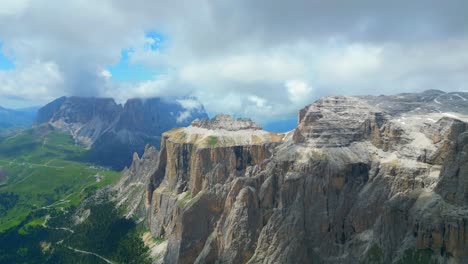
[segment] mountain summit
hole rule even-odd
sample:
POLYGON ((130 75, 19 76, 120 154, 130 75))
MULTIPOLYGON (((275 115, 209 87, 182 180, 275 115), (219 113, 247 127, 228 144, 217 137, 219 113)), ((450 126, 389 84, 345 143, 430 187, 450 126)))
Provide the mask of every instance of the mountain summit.
POLYGON ((90 149, 90 155, 91 159, 105 165, 120 169, 131 163, 133 151, 143 155, 146 144, 159 146, 160 137, 163 132, 176 127, 189 125, 193 119, 207 117, 203 105, 193 98, 188 97, 178 98, 129 99, 123 106, 118 104, 111 98, 61 97, 41 108, 38 112, 35 124, 49 123, 56 128, 71 134, 77 143, 90 149))
POLYGON ((136 179, 148 185, 147 193, 129 201, 138 201, 128 207, 139 217, 145 217, 153 236, 165 240, 156 250, 162 263, 430 263, 466 263, 468 259, 467 225, 468 139, 468 94, 429 91, 416 94, 401 94, 393 96, 331 96, 322 98, 299 111, 297 129, 285 134, 267 132, 245 120, 237 120, 227 116, 219 116, 211 120, 195 121, 188 127, 174 129, 163 134, 159 153, 151 149, 140 159, 136 157, 124 180, 136 179))

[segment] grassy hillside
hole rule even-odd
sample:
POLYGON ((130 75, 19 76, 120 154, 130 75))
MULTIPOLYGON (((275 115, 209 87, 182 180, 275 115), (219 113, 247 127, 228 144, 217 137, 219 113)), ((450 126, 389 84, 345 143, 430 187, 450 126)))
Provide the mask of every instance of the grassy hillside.
POLYGON ((71 136, 59 132, 47 125, 45 125, 21 132, 15 136, 0 140, 0 246, 0 264, 8 263, 149 263, 148 250, 140 239, 141 231, 133 220, 124 218, 112 199, 112 188, 101 188, 113 184, 118 180, 120 173, 84 162, 89 154, 86 149, 77 146, 71 136), (77 222, 75 215, 80 215, 81 220, 77 222))
MULTIPOLYGON (((0 141, 0 232, 15 227, 23 221, 33 212, 41 210, 56 209, 65 211, 72 206, 78 205, 88 192, 117 181, 120 173, 82 162, 86 154, 86 150, 76 145, 71 136, 56 131, 48 125, 27 130, 13 137, 7 138, 0 141)), ((32 218, 29 225, 37 225, 43 220, 39 218, 32 218)))

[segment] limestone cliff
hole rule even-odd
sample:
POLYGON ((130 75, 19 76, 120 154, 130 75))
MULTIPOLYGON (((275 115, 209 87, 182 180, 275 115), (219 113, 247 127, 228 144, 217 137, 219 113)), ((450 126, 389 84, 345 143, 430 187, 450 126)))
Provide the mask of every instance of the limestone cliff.
POLYGON ((145 193, 151 177, 154 173, 157 167, 158 161, 158 152, 155 147, 147 145, 145 149, 144 155, 140 158, 136 152, 134 154, 132 163, 129 168, 125 168, 119 181, 114 188, 116 191, 116 199, 118 207, 124 207, 126 213, 126 217, 130 218, 131 217, 141 221, 145 219, 146 215, 146 205, 145 207, 146 197, 141 193, 145 193))
POLYGON ((147 222, 154 236, 167 240, 163 263, 468 263, 468 238, 467 234, 468 210, 468 113, 467 94, 429 91, 424 93, 373 97, 352 97, 334 96, 323 98, 299 111, 298 129, 286 134, 277 134, 264 131, 249 120, 237 120, 221 115, 211 120, 195 120, 191 126, 172 130, 163 134, 159 159, 149 182, 146 196, 147 222))

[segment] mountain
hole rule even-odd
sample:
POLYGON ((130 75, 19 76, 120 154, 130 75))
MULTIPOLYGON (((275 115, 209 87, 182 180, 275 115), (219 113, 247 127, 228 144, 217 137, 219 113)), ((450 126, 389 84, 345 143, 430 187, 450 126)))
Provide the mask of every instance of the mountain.
POLYGON ((225 116, 193 121, 191 125, 163 133, 159 153, 149 147, 141 160, 137 155, 118 189, 123 193, 123 203, 135 218, 145 218, 154 238, 162 242, 152 249, 156 263, 468 263, 468 257, 468 122, 468 93, 449 93, 432 90, 415 94, 408 93, 391 96, 332 96, 322 98, 300 110, 297 127, 288 133, 273 133, 264 131, 250 120, 240 120, 225 116), (134 192, 121 186, 131 186, 132 179, 136 179, 134 186, 148 185, 146 193, 134 192))
POLYGON ((4 108, 0 106, 0 130, 12 129, 25 128, 31 126, 33 122, 37 112, 37 108, 31 108, 17 109, 15 110, 4 108))
POLYGON ((129 99, 123 106, 116 103, 112 98, 61 97, 41 108, 38 112, 35 124, 48 123, 55 127, 72 135, 77 143, 89 149, 89 159, 94 162, 120 169, 130 164, 133 151, 142 155, 146 144, 159 146, 160 137, 162 133, 175 127, 188 125, 193 119, 207 117, 203 106, 193 98, 167 98, 129 99))

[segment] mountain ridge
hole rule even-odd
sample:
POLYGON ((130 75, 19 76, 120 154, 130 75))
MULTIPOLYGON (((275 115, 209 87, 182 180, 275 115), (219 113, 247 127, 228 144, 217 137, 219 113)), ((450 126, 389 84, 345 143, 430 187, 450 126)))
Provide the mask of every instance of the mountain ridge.
POLYGON ((132 166, 130 175, 142 182, 148 181, 145 209, 140 210, 153 236, 164 240, 163 258, 157 263, 426 263, 463 263, 468 261, 468 241, 464 235, 467 231, 468 213, 465 188, 468 181, 467 153, 468 143, 468 104, 465 100, 468 94, 427 91, 422 93, 387 96, 331 96, 322 98, 299 111, 297 129, 287 133, 274 133, 253 129, 231 131, 218 127, 214 129, 198 127, 196 122, 188 127, 174 129, 163 134, 159 153, 152 152, 145 155, 145 163, 135 161, 139 168, 132 166))
POLYGON ((123 105, 117 104, 112 98, 82 97, 61 97, 48 104, 39 110, 35 124, 49 123, 55 127, 72 135, 77 143, 90 149, 90 158, 94 161, 120 169, 130 164, 132 157, 131 153, 136 152, 142 155, 146 144, 159 145, 160 135, 165 131, 177 126, 189 124, 193 119, 207 117, 204 107, 195 98, 185 97, 136 99, 130 99, 123 105))
POLYGON ((34 107, 19 109, 11 109, 0 106, 0 129, 12 129, 25 128, 30 126, 35 118, 38 108, 34 107))

